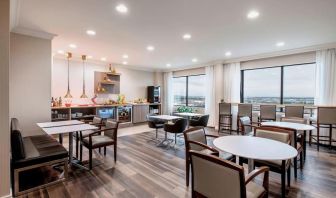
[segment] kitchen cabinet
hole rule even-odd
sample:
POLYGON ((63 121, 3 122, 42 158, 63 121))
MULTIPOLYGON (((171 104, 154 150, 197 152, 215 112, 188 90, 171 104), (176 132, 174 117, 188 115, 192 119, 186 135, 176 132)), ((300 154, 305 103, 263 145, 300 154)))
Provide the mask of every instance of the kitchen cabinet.
POLYGON ((146 117, 149 113, 149 105, 147 104, 136 104, 138 105, 133 105, 133 123, 140 123, 145 122, 147 121, 146 117))

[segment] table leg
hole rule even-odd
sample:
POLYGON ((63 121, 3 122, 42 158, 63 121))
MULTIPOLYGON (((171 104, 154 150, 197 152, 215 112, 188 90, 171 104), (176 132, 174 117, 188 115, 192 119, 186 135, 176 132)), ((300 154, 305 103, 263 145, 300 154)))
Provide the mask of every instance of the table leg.
POLYGON ((167 147, 169 144, 170 143, 174 140, 169 140, 167 134, 167 132, 165 132, 165 138, 156 146, 161 147, 167 147), (168 142, 167 145, 164 145, 165 142, 168 142))
POLYGON ((254 160, 249 158, 248 161, 248 171, 249 173, 253 171, 254 169, 254 160))

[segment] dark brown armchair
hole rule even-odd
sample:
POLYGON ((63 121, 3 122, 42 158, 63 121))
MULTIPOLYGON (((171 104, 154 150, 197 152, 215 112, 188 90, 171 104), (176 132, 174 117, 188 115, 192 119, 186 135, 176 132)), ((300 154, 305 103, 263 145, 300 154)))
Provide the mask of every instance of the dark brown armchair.
POLYGON ((199 126, 207 127, 207 126, 209 118, 209 115, 204 115, 195 119, 190 119, 189 122, 189 126, 194 126, 192 127, 199 126))
MULTIPOLYGON (((189 186, 190 163, 190 156, 189 151, 192 150, 198 151, 209 154, 217 156, 219 156, 219 151, 218 151, 207 144, 207 137, 210 137, 215 138, 220 137, 217 135, 213 135, 207 134, 206 135, 203 127, 198 126, 184 131, 185 146, 186 170, 186 185, 189 186)), ((226 159, 230 160, 233 159, 233 155, 229 155, 226 159)))
POLYGON ((114 146, 114 160, 116 163, 117 157, 117 134, 119 122, 111 121, 107 121, 104 129, 98 130, 92 133, 90 133, 88 137, 83 137, 80 133, 81 145, 81 154, 82 152, 82 146, 85 146, 89 151, 89 168, 91 171, 92 167, 92 153, 93 149, 104 147, 104 155, 106 155, 106 147, 109 146, 114 146), (101 133, 104 132, 104 134, 101 133))
POLYGON ((192 198, 199 198, 210 197, 214 198, 229 197, 239 197, 243 198, 250 197, 268 197, 269 187, 269 167, 261 167, 253 171, 249 175, 245 176, 243 167, 235 164, 235 163, 219 158, 215 156, 209 155, 196 151, 190 151, 191 164, 192 170, 192 198), (263 176, 262 185, 253 182, 253 179, 262 174, 264 174, 263 176))

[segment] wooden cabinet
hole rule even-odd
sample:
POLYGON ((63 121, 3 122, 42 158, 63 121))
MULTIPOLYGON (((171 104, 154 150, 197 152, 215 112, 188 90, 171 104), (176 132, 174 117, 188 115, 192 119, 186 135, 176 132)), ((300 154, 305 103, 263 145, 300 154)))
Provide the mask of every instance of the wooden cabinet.
POLYGON ((137 105, 133 105, 133 123, 137 123, 146 122, 146 117, 149 113, 149 105, 147 104, 139 104, 137 105))

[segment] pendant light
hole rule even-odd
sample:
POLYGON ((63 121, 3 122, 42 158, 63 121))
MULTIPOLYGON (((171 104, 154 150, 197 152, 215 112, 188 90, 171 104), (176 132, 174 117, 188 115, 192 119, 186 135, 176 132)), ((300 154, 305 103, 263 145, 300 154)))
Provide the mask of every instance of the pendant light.
POLYGON ((66 95, 65 94, 64 98, 72 98, 72 96, 70 92, 69 76, 69 70, 70 64, 69 66, 70 58, 72 58, 72 53, 68 52, 67 52, 67 56, 68 70, 68 87, 66 95))
POLYGON ((82 98, 88 98, 85 92, 85 67, 86 55, 82 55, 83 67, 83 91, 81 96, 79 97, 82 98))

